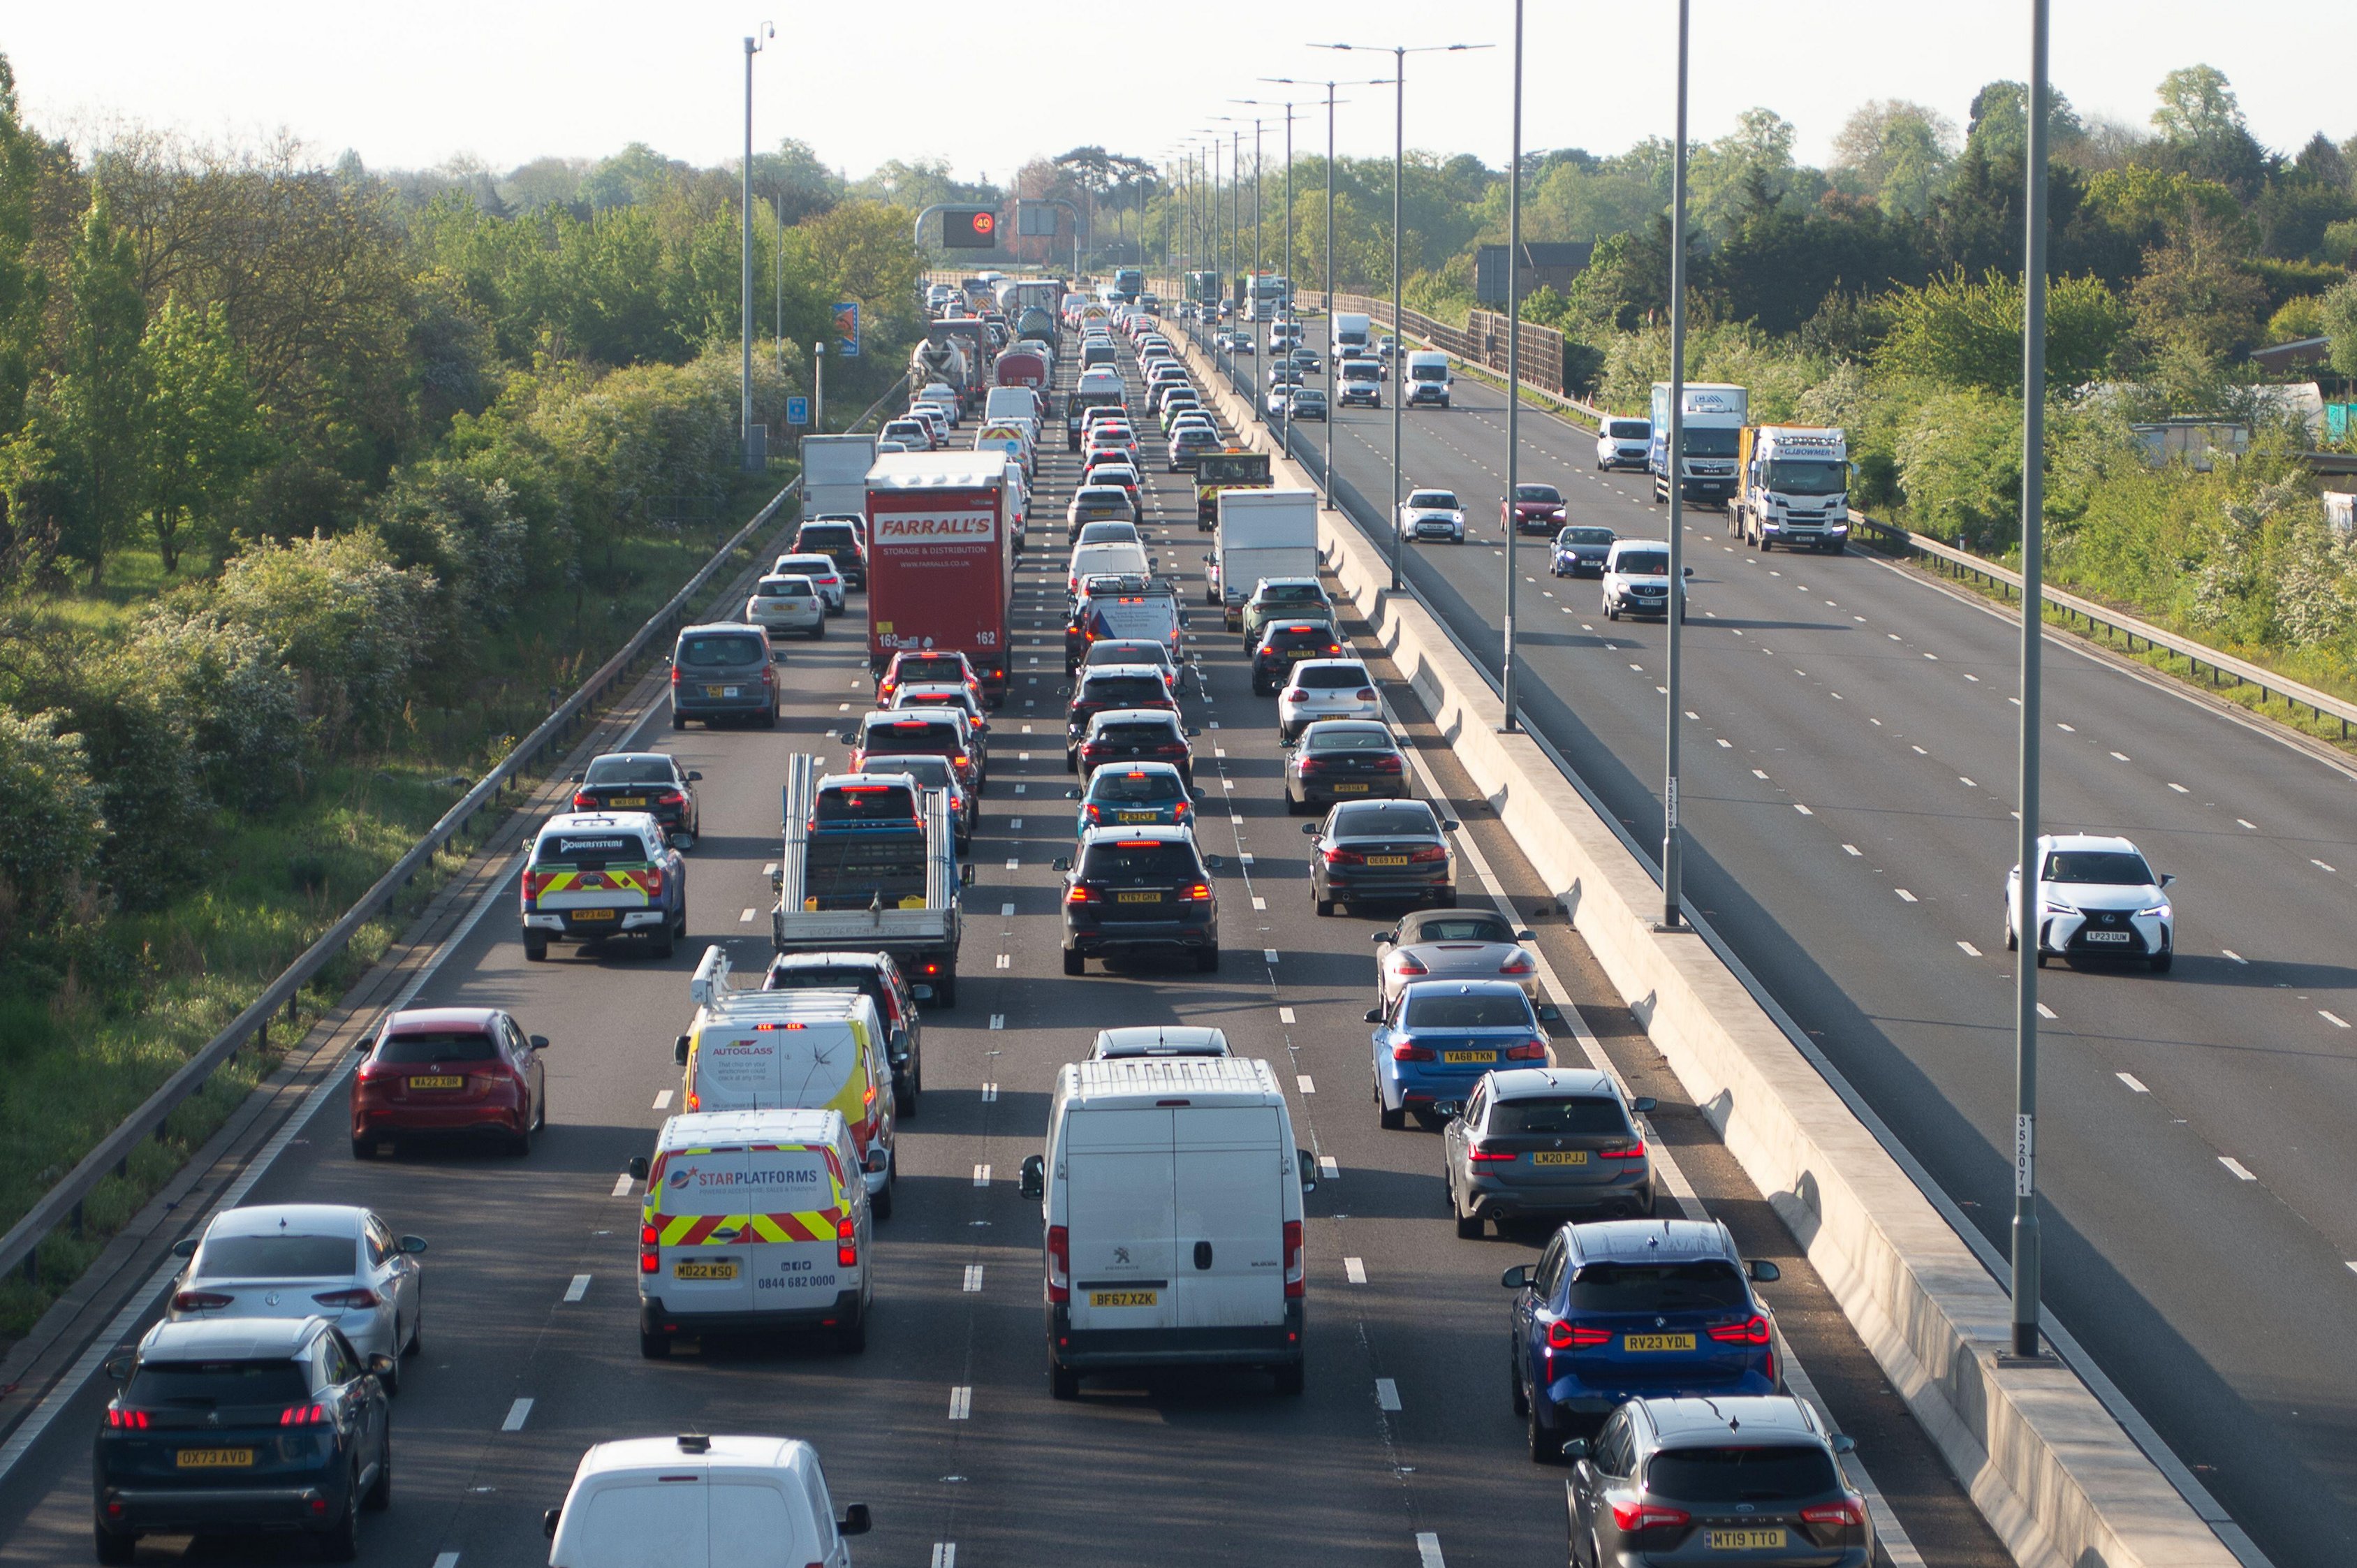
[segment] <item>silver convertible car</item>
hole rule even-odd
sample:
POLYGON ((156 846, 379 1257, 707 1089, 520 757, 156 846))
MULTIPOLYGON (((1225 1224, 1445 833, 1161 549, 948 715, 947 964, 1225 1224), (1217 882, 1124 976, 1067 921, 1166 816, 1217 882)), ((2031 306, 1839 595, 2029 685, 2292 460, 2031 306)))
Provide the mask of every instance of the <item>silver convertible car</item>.
POLYGON ((1379 1001, 1386 1007, 1409 983, 1429 979, 1515 981, 1536 1005, 1538 965, 1534 955, 1519 944, 1534 940, 1532 931, 1517 929, 1495 910, 1437 908, 1407 914, 1390 930, 1375 933, 1371 940, 1389 948, 1379 962, 1379 1001))

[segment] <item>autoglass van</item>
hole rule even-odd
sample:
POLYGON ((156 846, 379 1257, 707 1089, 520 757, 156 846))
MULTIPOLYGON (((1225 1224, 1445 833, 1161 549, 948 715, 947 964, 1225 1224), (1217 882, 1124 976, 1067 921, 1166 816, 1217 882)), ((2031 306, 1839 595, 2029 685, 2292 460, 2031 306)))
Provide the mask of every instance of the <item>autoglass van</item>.
POLYGON ((848 1125, 836 1110, 771 1110, 694 1113, 673 1117, 661 1128, 652 1158, 636 1157, 630 1168, 646 1182, 640 1236, 640 1337, 643 1355, 662 1359, 682 1334, 832 1328, 848 1349, 863 1348, 872 1288, 866 1263, 872 1214, 848 1125))
POLYGON ((692 1112, 800 1109, 837 1111, 844 1117, 878 1219, 891 1216, 897 1115, 884 1029, 872 1000, 856 991, 737 992, 723 987, 699 1006, 689 1031, 675 1041, 675 1061, 683 1068, 683 1107, 692 1112))

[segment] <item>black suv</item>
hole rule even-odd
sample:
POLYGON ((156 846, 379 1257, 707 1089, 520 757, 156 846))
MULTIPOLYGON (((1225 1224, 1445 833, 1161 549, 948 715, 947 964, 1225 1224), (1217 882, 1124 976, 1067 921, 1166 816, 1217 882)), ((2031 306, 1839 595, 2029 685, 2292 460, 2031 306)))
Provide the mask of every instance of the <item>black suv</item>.
POLYGON ((1061 903, 1063 924, 1063 971, 1068 976, 1083 974, 1086 958, 1115 950, 1173 948, 1192 951, 1198 972, 1215 972, 1220 963, 1217 899, 1211 875, 1222 866, 1221 857, 1201 855, 1188 827, 1154 827, 1093 829, 1083 834, 1075 858, 1058 858, 1054 868, 1065 874, 1061 903))
POLYGON ((1322 618, 1270 620, 1253 651, 1252 678, 1254 694, 1265 696, 1274 693, 1285 682, 1293 665, 1304 660, 1340 657, 1343 650, 1332 624, 1322 618))
POLYGON ((823 515, 801 523, 791 551, 794 553, 823 553, 833 560, 843 575, 848 587, 864 589, 868 580, 865 520, 856 516, 823 515))
POLYGON ((1080 750, 1093 717, 1108 710, 1157 708, 1177 713, 1178 703, 1159 667, 1140 665, 1083 666, 1068 703, 1066 749, 1068 772, 1080 772, 1080 750))
POLYGON ((714 623, 685 628, 679 633, 672 658, 671 682, 673 729, 683 729, 691 717, 710 725, 724 718, 743 718, 768 729, 776 727, 780 699, 770 640, 762 628, 739 623, 714 623))
POLYGON ((691 849, 700 832, 700 805, 693 785, 704 778, 700 771, 685 770, 674 757, 662 753, 613 753, 594 758, 585 771, 574 774, 573 810, 587 812, 644 811, 655 817, 674 847, 691 849))
POLYGON ((246 1531, 307 1535, 329 1561, 350 1561, 359 1554, 358 1512, 381 1510, 390 1503, 389 1401, 382 1382, 394 1369, 390 1356, 360 1357, 340 1331, 323 1317, 167 1320, 150 1329, 137 1348, 111 1358, 106 1369, 124 1387, 107 1407, 94 1444, 95 1553, 100 1563, 131 1563, 140 1533, 246 1531))

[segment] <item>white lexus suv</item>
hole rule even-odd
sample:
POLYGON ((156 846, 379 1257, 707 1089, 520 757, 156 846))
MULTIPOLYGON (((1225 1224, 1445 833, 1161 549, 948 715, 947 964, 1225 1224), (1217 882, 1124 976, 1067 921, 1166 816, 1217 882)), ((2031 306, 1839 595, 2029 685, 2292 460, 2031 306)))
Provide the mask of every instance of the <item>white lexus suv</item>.
MULTIPOLYGON (((2072 834, 2045 836, 2038 839, 2040 913, 2035 961, 2042 967, 2051 954, 2076 958, 2142 958, 2155 972, 2171 968, 2174 945, 2174 911, 2165 890, 2176 880, 2172 875, 2156 875, 2136 845, 2125 837, 2072 834)), ((2007 875, 2005 943, 2009 951, 2020 944, 2015 912, 2020 869, 2018 865, 2007 875)))

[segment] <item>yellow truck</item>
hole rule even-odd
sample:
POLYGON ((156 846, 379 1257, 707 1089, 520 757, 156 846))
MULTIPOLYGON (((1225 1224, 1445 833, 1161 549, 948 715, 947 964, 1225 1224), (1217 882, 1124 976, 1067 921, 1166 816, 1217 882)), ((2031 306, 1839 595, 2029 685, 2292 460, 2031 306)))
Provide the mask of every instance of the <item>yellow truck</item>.
POLYGON ((1200 453, 1196 459, 1197 524, 1200 532, 1213 531, 1218 521, 1218 495, 1224 489, 1266 489, 1274 485, 1271 460, 1268 453, 1232 448, 1200 453))

